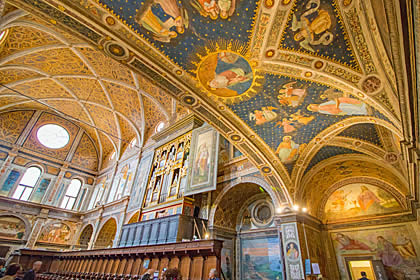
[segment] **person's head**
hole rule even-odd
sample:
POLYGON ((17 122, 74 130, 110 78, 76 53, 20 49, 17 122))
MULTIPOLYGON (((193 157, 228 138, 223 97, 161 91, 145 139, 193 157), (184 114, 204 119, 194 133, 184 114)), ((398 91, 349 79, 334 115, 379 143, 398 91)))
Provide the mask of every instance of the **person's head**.
POLYGON ((367 276, 366 272, 362 271, 361 274, 362 277, 366 277, 367 276))
POLYGON ((212 268, 209 273, 209 278, 215 278, 216 277, 216 273, 218 271, 214 268, 212 268))
POLYGON ((13 263, 9 265, 6 270, 5 275, 8 276, 16 276, 21 269, 21 265, 19 264, 13 263))
POLYGON ((41 261, 37 261, 33 263, 33 267, 32 267, 34 271, 38 272, 39 271, 40 271, 42 264, 42 262, 41 261))
POLYGON ((178 269, 174 268, 170 268, 166 270, 163 275, 163 279, 170 280, 180 280, 180 275, 178 269))
POLYGON ((294 249, 295 245, 294 247, 294 243, 290 243, 290 248, 293 249, 294 249))
POLYGON ((283 142, 287 143, 291 142, 291 137, 290 136, 286 136, 284 137, 283 138, 283 142))

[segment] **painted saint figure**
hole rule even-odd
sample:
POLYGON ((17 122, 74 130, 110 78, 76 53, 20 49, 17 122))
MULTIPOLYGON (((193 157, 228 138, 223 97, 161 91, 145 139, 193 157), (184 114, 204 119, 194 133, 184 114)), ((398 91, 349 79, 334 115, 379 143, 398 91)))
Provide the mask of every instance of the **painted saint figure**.
POLYGON ((255 124, 257 125, 261 125, 265 123, 269 122, 277 118, 278 114, 275 111, 279 109, 275 107, 262 107, 261 110, 255 110, 254 113, 250 113, 249 115, 249 119, 251 120, 255 120, 255 124))
POLYGON ((361 192, 358 196, 358 203, 362 211, 367 212, 371 206, 377 205, 379 208, 381 200, 370 190, 365 186, 361 186, 361 192))
POLYGON ((188 26, 188 16, 185 9, 179 7, 176 0, 147 0, 137 14, 136 19, 137 23, 150 32, 155 40, 163 42, 168 42, 172 39, 183 33, 188 26))
POLYGON ((334 240, 338 242, 341 246, 340 250, 361 250, 374 251, 374 250, 364 243, 360 241, 353 239, 348 236, 338 232, 334 240))
POLYGON ((198 151, 198 155, 195 164, 195 170, 197 175, 201 177, 206 176, 206 173, 208 169, 209 151, 206 143, 204 143, 199 147, 198 151))
POLYGON ((301 89, 302 88, 296 88, 293 86, 297 83, 295 82, 291 82, 284 85, 283 84, 283 88, 279 90, 279 94, 280 93, 277 97, 280 104, 283 105, 291 107, 296 107, 300 105, 303 101, 307 93, 306 87, 301 89))
POLYGON ((295 249, 295 245, 294 243, 290 243, 289 245, 289 249, 287 250, 287 254, 288 258, 293 259, 293 260, 298 259, 299 255, 299 253, 297 249, 296 247, 295 249))
POLYGON ((211 90, 226 88, 237 92, 237 94, 241 94, 247 90, 250 86, 253 77, 253 73, 251 68, 246 60, 238 55, 232 53, 226 52, 222 52, 218 54, 218 61, 216 69, 214 78, 209 81, 208 85, 211 90))
POLYGON ((202 16, 207 17, 209 16, 211 19, 216 20, 220 16, 221 19, 226 19, 231 16, 232 16, 235 10, 236 0, 192 0, 191 5, 198 11, 199 11, 202 16))
POLYGON ((378 236, 377 239, 377 256, 381 259, 383 264, 386 266, 398 266, 402 264, 403 263, 403 259, 399 252, 395 249, 393 244, 382 236, 378 236))
POLYGON ((368 115, 367 109, 367 105, 361 101, 353 98, 347 97, 340 97, 333 100, 328 101, 321 104, 311 104, 306 108, 310 111, 328 115, 337 115, 341 116, 348 115, 368 115))
POLYGON ((299 151, 304 149, 306 145, 304 144, 300 145, 294 142, 290 136, 286 136, 282 138, 284 139, 283 140, 279 145, 276 151, 280 159, 283 163, 288 163, 292 162, 297 159, 298 155, 299 155, 299 151))

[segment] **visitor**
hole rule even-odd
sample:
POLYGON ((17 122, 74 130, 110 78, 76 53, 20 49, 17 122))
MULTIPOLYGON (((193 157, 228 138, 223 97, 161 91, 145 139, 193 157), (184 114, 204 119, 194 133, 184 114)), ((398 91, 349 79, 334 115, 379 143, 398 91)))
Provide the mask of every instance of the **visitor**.
POLYGON ((24 274, 23 280, 35 280, 36 278, 36 273, 40 271, 42 264, 42 262, 40 261, 35 261, 33 264, 32 269, 28 271, 24 274))
POLYGON ((0 278, 4 276, 6 269, 6 261, 4 259, 0 259, 0 278))
POLYGON ((220 279, 216 277, 217 270, 214 268, 212 268, 209 273, 209 280, 220 280, 220 279))
POLYGON ((363 277, 358 280, 369 280, 367 277, 367 276, 366 272, 361 272, 361 275, 363 277))
POLYGON ((15 263, 11 263, 7 268, 5 272, 5 274, 0 280, 15 280, 18 273, 21 269, 21 265, 15 263))
POLYGON ((163 280, 181 280, 180 274, 177 268, 171 268, 167 270, 163 273, 163 280))
POLYGON ((153 275, 154 271, 153 269, 148 269, 144 275, 142 276, 141 280, 151 280, 153 279, 153 275))

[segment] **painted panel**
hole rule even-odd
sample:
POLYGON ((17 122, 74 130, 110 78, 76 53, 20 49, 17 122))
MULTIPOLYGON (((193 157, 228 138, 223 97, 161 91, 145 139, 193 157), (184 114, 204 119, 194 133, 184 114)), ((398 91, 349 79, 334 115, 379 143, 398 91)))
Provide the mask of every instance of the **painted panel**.
POLYGON ((4 196, 8 196, 9 193, 15 184, 18 180, 20 176, 20 173, 17 171, 16 170, 12 170, 9 174, 0 191, 0 195, 4 196))
POLYGON ((71 232, 70 227, 66 225, 61 223, 55 223, 49 225, 45 227, 38 240, 38 242, 55 243, 62 244, 66 244, 70 241, 71 237, 71 232))
POLYGON ((5 217, 0 217, 0 238, 15 239, 22 240, 25 234, 25 226, 24 222, 20 219, 15 217, 7 216, 3 216, 5 217))
POLYGON ((365 216, 376 215, 381 215, 401 211, 403 210, 401 206, 391 194, 384 190, 376 186, 360 183, 355 183, 343 187, 335 191, 329 198, 325 207, 325 217, 328 221, 365 216))
POLYGON ((152 162, 153 157, 153 153, 149 153, 142 158, 139 166, 138 167, 137 176, 133 185, 131 193, 130 200, 128 207, 129 212, 134 209, 140 208, 143 199, 144 191, 146 187, 152 162))
POLYGON ((283 265, 278 237, 266 237, 241 238, 241 279, 285 279, 283 273, 283 265))
POLYGON ((348 275, 346 268, 345 257, 369 257, 375 259, 381 260, 384 266, 389 279, 416 279, 420 270, 420 265, 417 252, 415 248, 416 239, 411 236, 411 231, 408 226, 395 226, 391 227, 370 229, 359 229, 352 231, 347 231, 332 233, 332 237, 337 257, 340 273, 343 279, 347 279, 348 275))

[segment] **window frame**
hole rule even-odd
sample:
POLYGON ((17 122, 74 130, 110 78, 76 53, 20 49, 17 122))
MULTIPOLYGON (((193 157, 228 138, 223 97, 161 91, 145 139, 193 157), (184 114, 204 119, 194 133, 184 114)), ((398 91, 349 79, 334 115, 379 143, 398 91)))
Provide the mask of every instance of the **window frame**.
POLYGON ((30 202, 35 190, 37 189, 41 180, 43 176, 43 169, 40 167, 36 165, 31 165, 24 169, 23 172, 18 181, 14 187, 9 195, 11 198, 19 200, 24 201, 30 202), (28 171, 29 170, 33 168, 35 168, 40 171, 38 177, 35 182, 32 186, 21 184, 21 182, 28 171), (18 187, 22 186, 23 190, 20 195, 19 198, 14 198, 16 191, 20 188, 18 187), (27 189, 31 189, 31 191, 29 195, 26 200, 23 200, 22 197, 27 189))
POLYGON ((74 210, 75 205, 77 205, 77 201, 79 197, 84 184, 83 180, 79 178, 72 178, 66 188, 66 190, 62 198, 58 207, 63 209, 70 210, 74 210), (79 188, 77 192, 77 195, 75 196, 68 195, 68 193, 73 181, 77 181, 80 182, 79 188), (72 198, 74 198, 71 208, 69 208, 67 207, 72 198), (63 204, 66 199, 67 198, 68 198, 65 204, 65 206, 63 206, 63 204))

